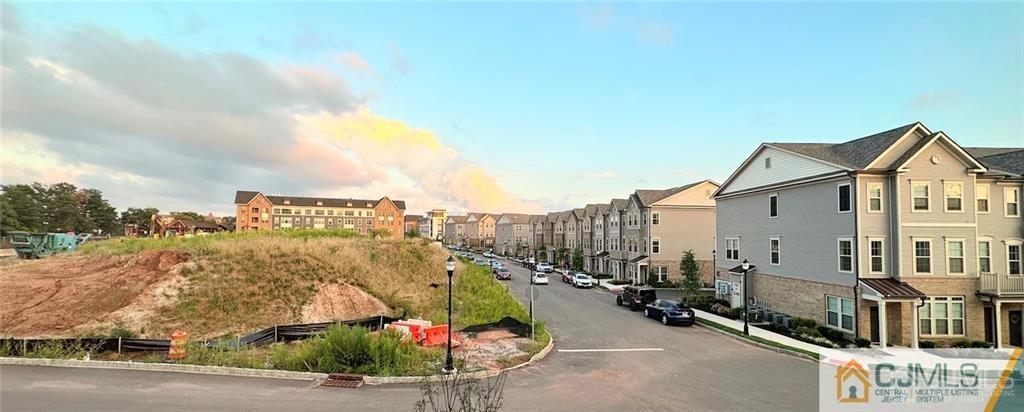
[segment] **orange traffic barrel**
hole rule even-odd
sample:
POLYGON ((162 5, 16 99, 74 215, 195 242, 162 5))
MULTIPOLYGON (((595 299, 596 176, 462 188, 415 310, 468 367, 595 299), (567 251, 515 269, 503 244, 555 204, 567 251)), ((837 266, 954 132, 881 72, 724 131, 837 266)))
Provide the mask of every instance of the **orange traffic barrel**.
POLYGON ((188 337, 188 333, 181 331, 176 331, 171 335, 171 339, 168 357, 169 360, 180 360, 186 358, 186 352, 185 348, 188 337))

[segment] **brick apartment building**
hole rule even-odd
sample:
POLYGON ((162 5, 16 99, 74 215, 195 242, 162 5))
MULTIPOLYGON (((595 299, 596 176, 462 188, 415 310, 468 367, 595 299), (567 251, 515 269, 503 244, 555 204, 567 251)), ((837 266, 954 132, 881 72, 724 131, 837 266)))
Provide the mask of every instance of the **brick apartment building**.
POLYGON ((404 237, 404 220, 405 205, 404 201, 392 200, 385 196, 376 200, 307 197, 266 195, 257 191, 236 191, 236 231, 257 230, 303 229, 350 229, 366 235, 372 230, 386 230, 392 238, 399 239, 404 237))

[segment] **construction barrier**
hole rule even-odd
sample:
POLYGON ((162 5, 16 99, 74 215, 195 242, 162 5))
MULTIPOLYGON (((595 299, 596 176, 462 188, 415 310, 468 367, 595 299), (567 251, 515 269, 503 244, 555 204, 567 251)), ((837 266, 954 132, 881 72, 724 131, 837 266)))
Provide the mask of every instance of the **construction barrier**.
POLYGON ((170 360, 183 360, 186 356, 186 351, 185 347, 187 343, 187 333, 181 331, 177 331, 171 335, 170 346, 167 358, 170 360))
MULTIPOLYGON (((443 325, 433 326, 425 329, 426 338, 421 342, 423 346, 447 346, 449 327, 446 323, 443 325)), ((452 340, 452 346, 454 347, 459 345, 459 341, 454 334, 452 340)))

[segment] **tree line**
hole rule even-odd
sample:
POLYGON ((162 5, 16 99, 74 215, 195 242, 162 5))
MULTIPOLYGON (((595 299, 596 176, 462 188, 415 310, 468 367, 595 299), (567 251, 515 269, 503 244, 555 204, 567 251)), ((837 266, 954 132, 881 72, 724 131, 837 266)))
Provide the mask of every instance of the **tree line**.
MULTIPOLYGON (((70 183, 63 182, 48 185, 37 182, 30 184, 16 184, 0 185, 0 234, 6 235, 10 231, 49 232, 59 233, 70 232, 81 233, 118 234, 122 232, 124 225, 133 224, 138 225, 142 235, 147 235, 151 216, 160 212, 156 207, 130 207, 119 213, 103 196, 101 190, 90 188, 80 188, 70 183)), ((170 212, 178 217, 202 220, 203 216, 195 212, 170 212)))

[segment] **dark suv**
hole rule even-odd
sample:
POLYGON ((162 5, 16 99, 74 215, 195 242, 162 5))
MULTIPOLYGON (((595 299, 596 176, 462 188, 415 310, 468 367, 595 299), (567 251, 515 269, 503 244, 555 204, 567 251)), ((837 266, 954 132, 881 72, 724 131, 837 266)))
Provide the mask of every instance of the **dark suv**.
POLYGON ((657 298, 655 289, 647 287, 635 286, 625 286, 620 294, 616 298, 616 302, 618 306, 627 305, 634 311, 638 310, 655 301, 657 298))

